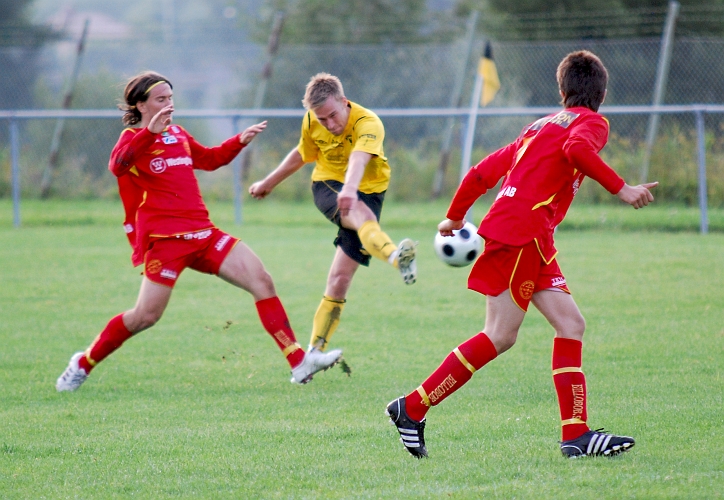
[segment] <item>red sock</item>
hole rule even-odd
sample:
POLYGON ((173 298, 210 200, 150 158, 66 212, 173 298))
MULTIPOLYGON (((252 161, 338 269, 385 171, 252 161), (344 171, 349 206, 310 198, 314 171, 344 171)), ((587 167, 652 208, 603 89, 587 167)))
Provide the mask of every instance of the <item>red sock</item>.
POLYGON ((79 366, 89 373, 96 365, 121 346, 132 334, 125 326, 122 319, 123 314, 119 314, 110 320, 103 331, 97 337, 79 361, 79 366))
POLYGON ((297 342, 294 334, 292 330, 285 311, 277 296, 257 301, 256 305, 260 319, 266 331, 270 334, 277 344, 286 358, 289 364, 292 368, 298 365, 304 359, 304 351, 297 342))
POLYGON ((481 332, 460 345, 449 354, 442 363, 423 383, 418 389, 406 396, 405 407, 410 418, 419 421, 423 419, 430 407, 437 405, 467 382, 476 370, 478 370, 497 356, 497 352, 493 344, 485 333, 481 332))
POLYGON ((587 418, 586 396, 587 397, 585 377, 581 369, 582 347, 582 342, 574 339, 555 337, 552 358, 553 379, 558 398, 561 418, 562 432, 562 440, 565 441, 578 438, 590 429, 586 424, 587 418))

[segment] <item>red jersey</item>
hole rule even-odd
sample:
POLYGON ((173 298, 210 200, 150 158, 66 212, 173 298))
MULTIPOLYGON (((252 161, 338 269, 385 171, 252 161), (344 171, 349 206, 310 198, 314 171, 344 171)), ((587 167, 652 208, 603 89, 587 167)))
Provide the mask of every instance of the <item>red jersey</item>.
POLYGON ((585 176, 593 178, 612 194, 616 194, 626 183, 597 155, 607 142, 609 130, 608 121, 596 112, 584 107, 572 107, 540 119, 524 128, 516 141, 486 157, 468 172, 453 198, 447 217, 452 220, 462 220, 474 201, 504 178, 501 189, 487 214, 482 221, 478 232, 482 237, 513 246, 523 246, 535 239, 544 260, 549 263, 555 256, 553 241, 553 230, 563 219, 585 176))
POLYGON ((197 142, 191 135, 178 125, 171 125, 159 134, 154 134, 147 129, 124 129, 111 154, 108 169, 118 177, 119 192, 124 206, 125 214, 124 228, 134 251, 132 258, 133 266, 141 264, 150 238, 177 236, 214 227, 202 198, 194 169, 211 171, 227 164, 244 148, 237 135, 227 140, 218 147, 208 148, 197 142))

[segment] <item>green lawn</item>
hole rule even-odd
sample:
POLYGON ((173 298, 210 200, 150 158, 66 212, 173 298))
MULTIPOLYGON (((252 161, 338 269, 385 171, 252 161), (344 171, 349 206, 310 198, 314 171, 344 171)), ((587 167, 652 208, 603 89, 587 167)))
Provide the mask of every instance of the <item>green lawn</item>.
MULTIPOLYGON (((103 362, 78 392, 57 394, 53 385, 73 352, 86 348, 110 317, 134 305, 140 279, 120 224, 122 211, 118 202, 22 202, 23 228, 13 229, 10 202, 0 202, 0 498, 538 498, 722 498, 724 494, 724 379, 724 235, 650 230, 636 218, 673 221, 672 208, 652 207, 638 212, 622 207, 577 207, 556 237, 563 271, 588 323, 584 353, 591 426, 634 436, 638 442, 632 452, 612 459, 564 460, 558 451, 559 417, 550 371, 552 331, 539 313, 530 312, 515 347, 476 374, 468 385, 429 413, 426 436, 430 459, 417 462, 406 453, 383 414, 386 402, 415 388, 456 345, 479 331, 484 322, 484 297, 466 290, 467 269, 448 268, 435 258, 431 243, 446 203, 388 206, 382 221, 394 240, 408 236, 420 241, 419 282, 408 288, 394 271, 378 261, 358 272, 333 347, 342 347, 354 373, 349 378, 337 367, 302 387, 289 384, 289 370, 271 338, 262 329, 249 296, 214 277, 185 271, 163 319, 103 362), (604 228, 574 231, 574 227, 604 228)), ((268 201, 246 203, 243 226, 234 226, 231 204, 211 205, 212 218, 224 229, 244 239, 262 258, 274 278, 300 342, 306 346, 312 317, 322 293, 333 250, 333 229, 309 206, 268 201)), ((692 221, 698 227, 697 214, 683 210, 692 221)))

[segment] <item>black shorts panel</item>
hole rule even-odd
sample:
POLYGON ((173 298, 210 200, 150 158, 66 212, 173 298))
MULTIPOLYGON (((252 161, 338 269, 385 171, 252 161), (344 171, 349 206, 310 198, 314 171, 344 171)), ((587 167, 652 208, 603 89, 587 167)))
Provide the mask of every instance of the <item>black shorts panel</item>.
MULTIPOLYGON (((361 242, 356 231, 342 227, 337 204, 337 195, 343 187, 343 183, 337 181, 327 180, 312 182, 312 188, 315 205, 322 214, 339 228, 334 244, 342 249, 347 256, 362 265, 369 266, 370 255, 363 250, 361 242)), ((358 199, 370 208, 379 222, 385 193, 386 192, 368 194, 357 191, 358 199)))

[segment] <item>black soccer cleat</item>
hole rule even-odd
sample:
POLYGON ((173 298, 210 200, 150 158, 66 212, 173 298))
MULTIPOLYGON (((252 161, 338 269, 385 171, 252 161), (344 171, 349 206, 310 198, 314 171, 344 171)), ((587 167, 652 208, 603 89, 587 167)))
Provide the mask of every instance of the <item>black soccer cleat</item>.
POLYGON ((598 429, 594 431, 590 430, 578 438, 571 440, 560 442, 560 448, 563 456, 569 458, 576 458, 588 456, 614 456, 630 450, 636 443, 632 437, 621 436, 605 433, 603 429, 598 429))
POLYGON ((405 397, 403 396, 389 403, 386 409, 386 415, 390 417, 391 423, 395 425, 400 435, 400 440, 411 455, 419 459, 428 456, 425 444, 424 437, 425 419, 419 422, 412 420, 407 414, 405 407, 405 397))

